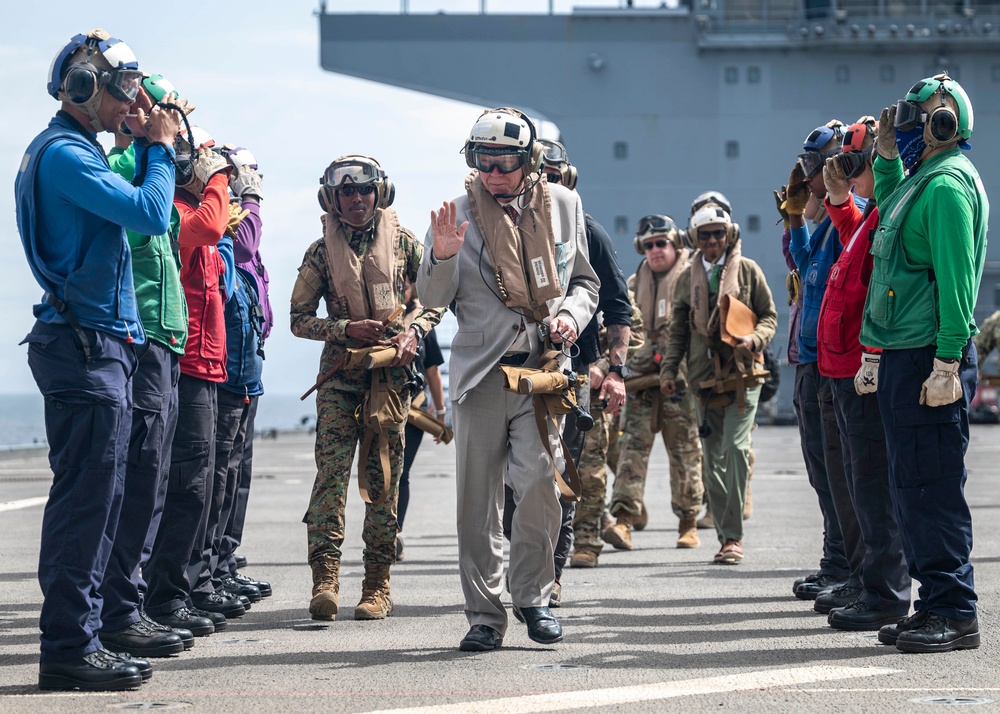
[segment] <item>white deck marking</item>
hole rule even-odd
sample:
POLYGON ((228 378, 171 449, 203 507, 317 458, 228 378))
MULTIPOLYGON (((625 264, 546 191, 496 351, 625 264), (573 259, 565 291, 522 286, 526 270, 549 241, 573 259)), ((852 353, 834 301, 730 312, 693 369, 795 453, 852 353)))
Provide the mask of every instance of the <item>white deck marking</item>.
POLYGON ((370 714, 520 714, 600 707, 636 702, 652 701, 677 697, 728 692, 762 690, 826 681, 896 674, 899 670, 884 668, 829 667, 814 666, 790 669, 768 670, 731 675, 592 690, 571 691, 420 707, 376 711, 370 714))
POLYGON ((17 510, 45 504, 49 500, 47 496, 23 499, 14 501, 0 502, 0 512, 17 510))

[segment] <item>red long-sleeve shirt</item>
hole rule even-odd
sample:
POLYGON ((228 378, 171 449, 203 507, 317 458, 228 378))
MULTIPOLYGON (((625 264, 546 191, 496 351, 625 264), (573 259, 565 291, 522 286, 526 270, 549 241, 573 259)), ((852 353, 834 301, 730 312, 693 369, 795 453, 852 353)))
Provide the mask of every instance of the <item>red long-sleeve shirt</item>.
POLYGON ((843 249, 837 262, 831 267, 821 308, 817 332, 818 367, 821 374, 833 378, 853 378, 861 367, 862 352, 880 352, 880 350, 862 347, 859 338, 873 259, 870 253, 870 237, 879 225, 878 208, 873 209, 866 218, 852 199, 839 206, 834 206, 827 200, 825 204, 832 221, 839 232, 843 249))

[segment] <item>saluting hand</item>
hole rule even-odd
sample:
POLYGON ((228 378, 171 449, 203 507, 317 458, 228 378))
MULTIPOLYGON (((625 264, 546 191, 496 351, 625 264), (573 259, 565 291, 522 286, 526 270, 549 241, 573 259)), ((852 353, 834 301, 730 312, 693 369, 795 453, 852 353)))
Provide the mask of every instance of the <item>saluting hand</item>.
POLYGON ((437 260, 446 260, 457 254, 464 243, 465 233, 469 225, 468 221, 463 222, 460 226, 456 226, 457 209, 455 202, 445 202, 440 210, 431 212, 431 226, 433 245, 433 257, 437 260))

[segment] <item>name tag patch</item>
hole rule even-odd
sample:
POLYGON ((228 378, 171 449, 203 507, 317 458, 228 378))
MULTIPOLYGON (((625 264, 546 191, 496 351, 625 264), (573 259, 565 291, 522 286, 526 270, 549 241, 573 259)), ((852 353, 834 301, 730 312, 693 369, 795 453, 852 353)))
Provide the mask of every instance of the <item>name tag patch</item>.
POLYGON ((667 302, 665 298, 663 299, 659 299, 657 302, 656 314, 657 318, 662 318, 666 317, 667 311, 667 302))
POLYGON ((373 285, 373 296, 375 304, 374 306, 376 310, 392 310, 394 304, 392 291, 389 283, 381 283, 373 285))
POLYGON ((542 256, 531 259, 532 272, 534 277, 535 283, 537 287, 546 287, 549 285, 549 281, 542 256))

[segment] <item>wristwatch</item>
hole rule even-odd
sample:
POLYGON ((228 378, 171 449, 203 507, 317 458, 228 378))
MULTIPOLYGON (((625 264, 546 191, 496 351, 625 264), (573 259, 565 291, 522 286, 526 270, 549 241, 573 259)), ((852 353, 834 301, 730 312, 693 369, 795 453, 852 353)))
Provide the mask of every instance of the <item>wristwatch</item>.
POLYGON ((630 377, 630 372, 627 367, 623 364, 619 365, 613 364, 608 367, 608 374, 613 373, 617 374, 624 380, 630 377))

